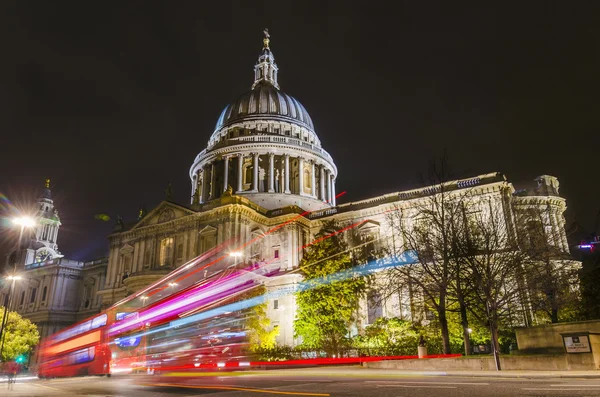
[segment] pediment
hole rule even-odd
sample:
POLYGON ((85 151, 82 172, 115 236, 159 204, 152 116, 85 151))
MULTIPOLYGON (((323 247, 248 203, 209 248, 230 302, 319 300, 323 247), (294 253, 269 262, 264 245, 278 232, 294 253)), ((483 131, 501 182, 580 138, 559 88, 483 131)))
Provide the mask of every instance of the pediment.
POLYGON ((217 230, 215 227, 208 225, 206 226, 197 233, 202 234, 212 234, 217 232, 217 230))
POLYGON ((380 223, 372 220, 369 220, 358 227, 358 230, 363 233, 379 231, 380 227, 380 223))
POLYGON ((173 220, 187 216, 195 213, 195 211, 168 201, 163 201, 134 226, 131 230, 147 226, 160 224, 169 222, 173 220))

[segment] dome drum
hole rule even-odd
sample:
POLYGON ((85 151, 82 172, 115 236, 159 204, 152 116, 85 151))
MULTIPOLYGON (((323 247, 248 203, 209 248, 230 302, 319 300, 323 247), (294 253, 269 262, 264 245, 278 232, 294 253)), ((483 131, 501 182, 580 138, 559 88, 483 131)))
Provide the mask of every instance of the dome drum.
POLYGON ((220 116, 206 149, 197 156, 190 170, 192 186, 192 203, 205 203, 228 194, 244 195, 257 204, 267 209, 274 209, 295 204, 306 210, 317 210, 335 205, 335 180, 337 176, 337 169, 330 155, 323 149, 315 131, 311 117, 299 101, 281 91, 277 82, 278 70, 273 54, 266 45, 254 69, 256 79, 250 90, 225 107, 220 116))

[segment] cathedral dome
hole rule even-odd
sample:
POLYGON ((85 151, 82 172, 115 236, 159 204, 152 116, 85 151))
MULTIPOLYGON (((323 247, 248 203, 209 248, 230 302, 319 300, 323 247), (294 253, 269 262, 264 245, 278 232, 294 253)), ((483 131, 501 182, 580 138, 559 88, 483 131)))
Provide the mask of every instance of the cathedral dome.
POLYGON ((215 129, 217 131, 232 124, 239 122, 269 118, 274 118, 296 124, 307 129, 314 131, 314 127, 311 119, 308 113, 302 104, 292 96, 286 94, 277 88, 272 83, 262 81, 258 83, 249 91, 240 96, 238 99, 225 107, 218 120, 215 129))
POLYGON ((302 104, 293 97, 281 91, 278 81, 279 70, 269 45, 270 37, 265 28, 262 50, 254 67, 254 81, 249 90, 225 107, 220 116, 206 148, 197 155, 190 169, 190 177, 192 185, 192 204, 201 205, 226 196, 242 196, 265 209, 272 210, 288 206, 295 206, 311 211, 336 206, 335 182, 337 175, 337 169, 330 154, 321 145, 310 116, 302 104))

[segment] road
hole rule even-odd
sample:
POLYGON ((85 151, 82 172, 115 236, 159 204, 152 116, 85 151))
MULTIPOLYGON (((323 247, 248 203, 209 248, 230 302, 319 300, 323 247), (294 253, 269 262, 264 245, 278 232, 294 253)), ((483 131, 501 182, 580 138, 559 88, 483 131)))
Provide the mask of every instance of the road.
POLYGON ((323 397, 328 396, 409 397, 432 396, 439 397, 512 396, 600 396, 600 379, 546 378, 527 379, 492 377, 449 376, 414 374, 399 374, 384 370, 365 369, 356 367, 334 368, 326 368, 235 372, 205 373, 200 376, 191 376, 187 373, 172 373, 167 376, 115 376, 111 378, 89 377, 46 380, 20 379, 10 391, 5 381, 0 383, 0 396, 87 396, 91 397, 124 396, 142 397, 211 395, 215 397, 244 396, 306 396, 323 397))

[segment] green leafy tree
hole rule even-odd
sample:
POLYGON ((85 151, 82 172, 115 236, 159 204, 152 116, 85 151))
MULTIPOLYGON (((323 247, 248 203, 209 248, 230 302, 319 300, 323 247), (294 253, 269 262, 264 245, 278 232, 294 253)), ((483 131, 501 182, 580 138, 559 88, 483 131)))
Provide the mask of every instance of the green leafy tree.
MULTIPOLYGON (((325 285, 317 285, 313 288, 297 294, 297 316, 294 323, 295 336, 302 338, 304 347, 323 349, 330 355, 338 355, 341 348, 345 347, 349 341, 347 337, 350 327, 356 318, 360 298, 366 290, 368 280, 364 277, 355 277, 325 285)), ((306 282, 337 273, 354 267, 355 263, 348 252, 347 245, 342 236, 335 232, 340 229, 336 223, 330 222, 325 224, 316 237, 317 242, 305 250, 303 257, 300 263, 300 271, 306 282)))
MULTIPOLYGON (((39 341, 39 333, 36 325, 29 320, 22 317, 16 312, 9 312, 5 326, 4 347, 2 354, 2 361, 8 361, 13 360, 22 355, 27 355, 39 341)), ((0 318, 2 318, 4 314, 4 308, 0 308, 0 318)))
MULTIPOLYGON (((267 303, 263 303, 252 308, 246 326, 248 331, 249 341, 249 350, 255 353, 273 349, 276 345, 276 338, 279 334, 279 327, 273 327, 271 330, 271 322, 267 315, 267 303)), ((266 288, 263 286, 254 289, 248 298, 265 294, 266 288)))

